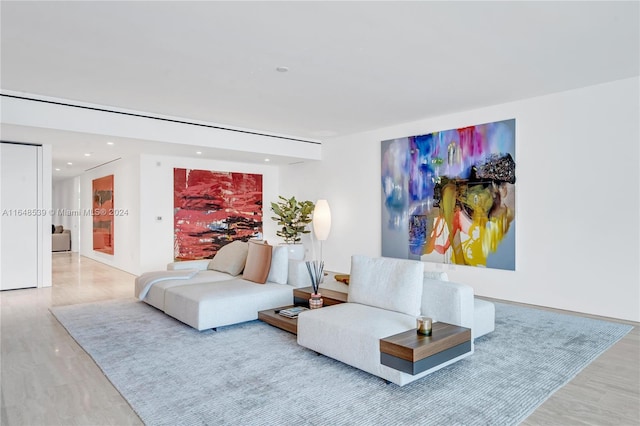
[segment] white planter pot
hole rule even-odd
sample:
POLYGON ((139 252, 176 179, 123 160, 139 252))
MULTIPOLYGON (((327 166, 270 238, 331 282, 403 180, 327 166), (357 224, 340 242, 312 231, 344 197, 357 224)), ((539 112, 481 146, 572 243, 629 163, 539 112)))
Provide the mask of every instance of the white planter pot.
POLYGON ((294 260, 304 260, 305 256, 305 249, 303 244, 280 244, 286 246, 287 246, 288 254, 288 258, 294 260))

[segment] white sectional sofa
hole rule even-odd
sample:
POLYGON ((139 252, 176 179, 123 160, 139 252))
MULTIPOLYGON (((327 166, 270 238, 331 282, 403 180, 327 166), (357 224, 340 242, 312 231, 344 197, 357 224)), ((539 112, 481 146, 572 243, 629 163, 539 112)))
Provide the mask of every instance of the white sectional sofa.
POLYGON ((170 263, 165 271, 147 273, 135 278, 135 295, 141 300, 198 330, 213 328, 257 319, 259 311, 293 304, 293 288, 303 286, 307 283, 299 278, 306 274, 306 265, 300 261, 289 261, 286 247, 272 246, 254 243, 234 242, 222 248, 213 260, 200 260, 176 262, 170 263), (257 269, 266 275, 256 281, 255 277, 248 277, 249 269, 257 269), (264 259, 265 247, 272 253, 265 272, 264 259), (252 256, 254 248, 263 255, 252 256))
POLYGON ((493 329, 493 317, 488 309, 493 303, 481 301, 482 312, 478 314, 481 318, 482 328, 475 330, 476 303, 472 288, 466 285, 435 279, 432 273, 424 272, 423 262, 396 259, 353 256, 348 291, 348 302, 304 312, 299 315, 297 342, 303 346, 399 385, 405 385, 472 354, 473 350, 473 339, 493 329), (472 335, 470 351, 415 375, 409 374, 381 364, 380 339, 415 328, 417 315, 426 315, 437 321, 471 329, 472 335))

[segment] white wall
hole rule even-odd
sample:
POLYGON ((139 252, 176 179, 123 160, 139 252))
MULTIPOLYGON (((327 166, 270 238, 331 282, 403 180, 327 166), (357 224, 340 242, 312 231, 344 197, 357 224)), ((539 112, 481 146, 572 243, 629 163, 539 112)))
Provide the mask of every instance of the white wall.
POLYGON ((80 211, 84 212, 92 209, 92 183, 94 179, 114 174, 114 210, 123 212, 114 218, 114 254, 112 255, 93 250, 93 230, 92 215, 82 214, 80 220, 80 253, 85 256, 133 274, 139 274, 140 244, 140 233, 138 229, 140 205, 140 171, 139 156, 121 159, 96 168, 82 175, 80 179, 80 211))
MULTIPOLYGON (((51 251, 52 247, 51 230, 51 215, 44 215, 40 217, 38 235, 42 242, 40 246, 39 261, 39 287, 48 287, 52 286, 52 264, 51 251)), ((43 210, 50 209, 52 204, 52 175, 53 171, 52 164, 52 145, 43 144, 41 152, 39 156, 39 193, 40 197, 39 201, 39 208, 43 210)))
POLYGON ((275 243, 275 222, 270 219, 269 203, 277 198, 279 171, 277 167, 257 164, 250 164, 201 159, 152 155, 142 155, 140 159, 140 199, 139 232, 141 245, 140 250, 140 272, 144 272, 166 268, 166 264, 173 261, 173 231, 174 227, 173 216, 173 168, 181 168, 259 174, 263 174, 263 202, 266 207, 263 211, 264 233, 264 238, 275 243))
MULTIPOLYGON (((148 271, 166 269, 166 264, 173 261, 173 168, 183 168, 263 174, 263 201, 266 205, 277 198, 279 169, 275 166, 271 166, 179 157, 172 157, 147 154, 120 160, 83 174, 80 179, 80 191, 81 195, 80 212, 93 208, 91 204, 92 183, 93 179, 114 174, 114 209, 125 210, 127 214, 115 217, 114 230, 114 254, 110 255, 93 250, 92 237, 92 218, 88 215, 80 215, 80 254, 137 275, 148 271)), ((263 214, 265 239, 277 243, 275 222, 270 219, 270 212, 267 208, 263 214)), ((64 184, 64 191, 73 191, 73 183, 72 179, 64 184)), ((64 197, 58 193, 57 198, 64 197)))
POLYGON ((640 321, 639 220, 639 108, 640 78, 633 78, 566 92, 428 119, 324 141, 322 162, 281 167, 281 192, 311 199, 328 198, 332 212, 332 232, 324 246, 324 258, 329 270, 349 272, 351 254, 379 256, 381 252, 381 216, 380 161, 381 141, 398 137, 409 136, 512 118, 516 118, 516 150, 517 176, 516 201, 516 272, 426 263, 426 268, 447 270, 451 280, 471 284, 478 295, 636 321, 640 321))

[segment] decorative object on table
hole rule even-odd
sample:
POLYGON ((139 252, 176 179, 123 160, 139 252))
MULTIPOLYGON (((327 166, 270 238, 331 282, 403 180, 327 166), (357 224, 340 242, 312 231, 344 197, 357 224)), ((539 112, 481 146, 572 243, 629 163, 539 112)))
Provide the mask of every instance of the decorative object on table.
POLYGON ((323 260, 322 247, 322 242, 328 239, 331 227, 331 213, 329 205, 326 199, 319 199, 316 203, 313 212, 312 224, 315 236, 320 243, 320 260, 323 260))
POLYGON ((334 277, 336 281, 342 282, 345 284, 349 285, 349 281, 350 275, 348 274, 336 274, 334 277))
POLYGON ((324 307, 323 306, 323 300, 320 293, 317 294, 313 294, 310 299, 309 302, 310 309, 315 309, 324 307))
POLYGON ((288 318, 297 318, 298 314, 308 309, 309 308, 298 306, 290 308, 284 309, 279 310, 277 313, 288 318))
POLYGON ((417 333, 422 335, 431 336, 432 334, 432 318, 431 318, 424 316, 419 316, 416 321, 417 323, 417 333))
POLYGON ((320 293, 319 292, 319 286, 323 278, 324 262, 322 261, 314 261, 305 262, 309 273, 313 291, 311 297, 309 301, 309 305, 311 309, 320 308, 323 306, 323 301, 320 293))
POLYGON ((279 202, 275 203, 271 202, 271 210, 276 214, 272 218, 282 228, 275 234, 283 238, 286 244, 290 245, 289 255, 290 259, 295 259, 300 260, 304 259, 304 246, 300 243, 302 234, 310 233, 306 226, 312 221, 311 214, 313 213, 315 205, 310 201, 297 201, 295 197, 287 198, 279 196, 279 202))

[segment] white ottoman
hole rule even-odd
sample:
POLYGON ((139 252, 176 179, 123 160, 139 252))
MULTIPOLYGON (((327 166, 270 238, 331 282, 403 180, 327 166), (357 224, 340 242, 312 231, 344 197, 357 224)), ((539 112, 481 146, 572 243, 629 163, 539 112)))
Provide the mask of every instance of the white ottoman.
POLYGON ((495 308, 494 304, 488 301, 477 298, 474 298, 474 321, 472 331, 472 337, 474 339, 494 331, 495 327, 495 308))

